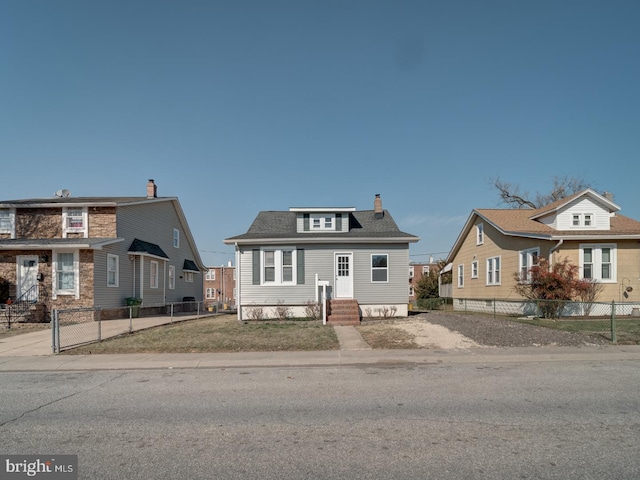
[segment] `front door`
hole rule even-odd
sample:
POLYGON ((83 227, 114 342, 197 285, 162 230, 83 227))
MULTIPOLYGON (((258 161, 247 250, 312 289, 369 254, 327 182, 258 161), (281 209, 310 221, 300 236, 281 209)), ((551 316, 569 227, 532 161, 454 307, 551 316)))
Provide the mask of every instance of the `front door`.
POLYGON ((353 298, 353 253, 335 253, 335 298, 353 298))
POLYGON ((17 293, 17 299, 28 293, 28 300, 37 300, 37 284, 38 262, 38 256, 18 256, 17 259, 18 264, 17 293))

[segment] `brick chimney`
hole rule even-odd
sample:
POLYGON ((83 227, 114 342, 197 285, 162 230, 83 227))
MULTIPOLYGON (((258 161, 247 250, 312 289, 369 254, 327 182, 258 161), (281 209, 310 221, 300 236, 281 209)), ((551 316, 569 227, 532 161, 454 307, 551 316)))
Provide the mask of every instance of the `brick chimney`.
POLYGON ((157 197, 157 187, 153 179, 149 179, 147 185, 147 197, 148 199, 157 197))
POLYGON ((374 204, 374 215, 376 219, 378 219, 383 218, 384 214, 384 212, 382 206, 382 201, 380 197, 380 193, 375 195, 374 204))

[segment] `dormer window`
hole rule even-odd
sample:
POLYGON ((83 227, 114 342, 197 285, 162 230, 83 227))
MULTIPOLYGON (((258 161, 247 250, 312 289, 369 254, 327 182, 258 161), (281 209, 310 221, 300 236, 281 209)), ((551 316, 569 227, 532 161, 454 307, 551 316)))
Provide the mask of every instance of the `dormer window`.
POLYGON ((65 236, 69 233, 82 233, 86 238, 87 234, 87 212, 86 208, 78 207, 69 207, 63 209, 63 231, 65 236))
POLYGON ((319 214, 313 214, 310 216, 311 224, 311 230, 335 230, 335 215, 319 214))
POLYGON ((579 214, 572 214, 572 228, 590 228, 594 227, 594 217, 592 213, 583 213, 579 214))

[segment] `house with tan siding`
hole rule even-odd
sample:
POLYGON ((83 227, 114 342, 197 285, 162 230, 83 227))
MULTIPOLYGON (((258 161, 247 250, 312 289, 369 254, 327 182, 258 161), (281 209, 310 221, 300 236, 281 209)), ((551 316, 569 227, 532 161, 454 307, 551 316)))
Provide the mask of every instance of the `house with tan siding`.
POLYGON ((204 266, 201 260, 184 213, 176 197, 158 197, 155 181, 149 180, 145 196, 131 197, 73 197, 65 190, 50 198, 0 201, 0 277, 9 281, 11 302, 28 302, 33 304, 38 321, 48 320, 54 309, 88 307, 114 308, 124 306, 128 297, 142 299, 142 305, 155 306, 181 301, 185 296, 202 300, 204 266))
POLYGON ((359 211, 352 207, 298 207, 283 211, 263 211, 259 213, 246 233, 225 239, 224 244, 236 246, 236 306, 239 319, 248 319, 258 310, 266 317, 274 317, 274 309, 285 310, 295 317, 307 317, 305 306, 316 303, 325 306, 325 321, 335 324, 348 324, 359 323, 362 316, 406 316, 408 311, 409 244, 420 240, 416 236, 400 231, 389 212, 383 209, 380 195, 375 195, 374 209, 359 211))
POLYGON ((448 256, 446 270, 453 272, 452 297, 456 300, 466 299, 477 300, 476 304, 492 308, 489 304, 493 299, 516 300, 522 298, 514 292, 515 272, 525 277, 529 269, 542 257, 549 259, 551 263, 568 258, 571 263, 579 266, 580 278, 597 280, 604 286, 597 302, 640 302, 640 222, 619 214, 621 207, 614 202, 611 193, 599 194, 590 188, 537 209, 476 209, 472 211, 448 256))

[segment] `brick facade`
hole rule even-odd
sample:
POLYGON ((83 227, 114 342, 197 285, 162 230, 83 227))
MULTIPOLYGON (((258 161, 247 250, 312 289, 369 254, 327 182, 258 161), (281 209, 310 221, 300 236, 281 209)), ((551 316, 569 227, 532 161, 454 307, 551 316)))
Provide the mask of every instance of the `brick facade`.
POLYGON ((226 304, 229 306, 235 306, 235 267, 231 266, 220 266, 216 267, 209 267, 204 279, 204 286, 203 297, 206 305, 217 303, 226 304))

